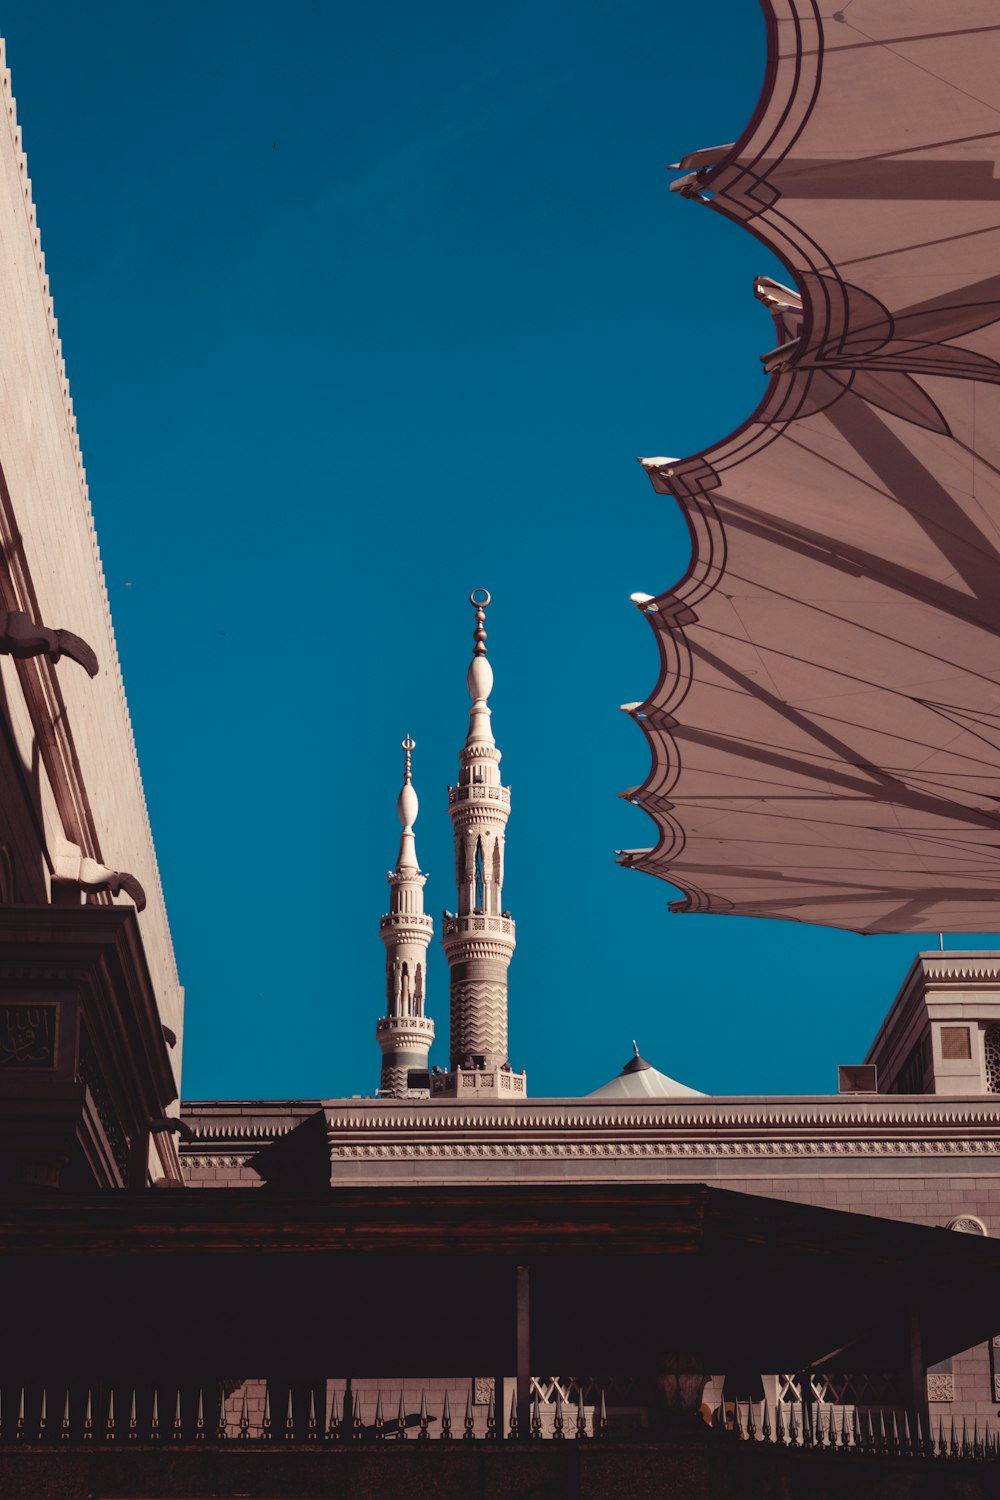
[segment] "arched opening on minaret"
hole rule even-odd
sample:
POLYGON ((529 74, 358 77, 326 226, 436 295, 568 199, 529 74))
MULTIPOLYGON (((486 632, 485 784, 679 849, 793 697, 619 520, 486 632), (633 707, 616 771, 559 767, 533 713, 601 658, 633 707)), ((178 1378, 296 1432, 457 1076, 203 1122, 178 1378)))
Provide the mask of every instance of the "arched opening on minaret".
POLYGON ((478 914, 484 911, 484 883, 485 885, 483 852, 481 838, 477 837, 475 859, 475 910, 478 914))
POLYGON ((414 984, 414 1013, 418 1016, 423 1016, 423 981, 422 964, 418 963, 416 966, 414 984))

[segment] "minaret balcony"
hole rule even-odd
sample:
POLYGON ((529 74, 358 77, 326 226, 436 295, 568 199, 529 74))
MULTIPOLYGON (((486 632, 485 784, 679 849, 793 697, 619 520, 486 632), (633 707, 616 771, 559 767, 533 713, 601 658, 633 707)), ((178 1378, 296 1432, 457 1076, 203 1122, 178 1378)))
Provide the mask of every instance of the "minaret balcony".
POLYGON ((510 787, 482 783, 473 783, 449 788, 449 806, 462 802, 499 803, 509 809, 510 803, 510 787))
POLYGON ((474 913, 469 915, 445 916, 442 925, 442 936, 444 940, 469 935, 486 935, 508 941, 511 947, 515 946, 516 922, 508 916, 497 916, 480 913, 474 913))
POLYGON ((433 933, 433 917, 422 913, 395 912, 384 915, 380 918, 380 931, 399 929, 411 929, 419 941, 425 935, 429 938, 433 933))
POLYGON ((382 1046, 389 1044, 396 1050, 427 1050, 433 1041, 435 1032, 434 1022, 428 1017, 408 1015, 382 1017, 377 1023, 376 1036, 382 1046))

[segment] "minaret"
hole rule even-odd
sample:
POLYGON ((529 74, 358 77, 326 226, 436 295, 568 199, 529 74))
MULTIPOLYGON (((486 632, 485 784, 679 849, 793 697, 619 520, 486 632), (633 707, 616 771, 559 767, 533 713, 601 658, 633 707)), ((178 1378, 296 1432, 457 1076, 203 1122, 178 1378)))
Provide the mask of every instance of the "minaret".
POLYGON ((493 673, 486 654, 485 608, 490 602, 489 591, 477 589, 469 596, 476 613, 473 657, 465 680, 472 701, 467 738, 459 755, 460 771, 457 786, 449 789, 449 806, 454 832, 458 894, 458 914, 445 913, 442 938, 450 971, 451 1025, 450 1074, 431 1076, 432 1093, 446 1097, 525 1097, 526 1075, 511 1071, 508 1053, 508 1007, 507 972, 515 944, 515 924, 503 907, 504 841, 510 806, 510 790, 500 784, 500 754, 493 736, 488 698, 493 686, 493 673))
POLYGON ((405 753, 405 774, 396 809, 403 829, 396 869, 387 875, 391 891, 390 912, 380 919, 380 934, 386 949, 386 1014, 378 1021, 376 1035, 382 1054, 380 1093, 383 1098, 428 1098, 427 1074, 429 1050, 434 1036, 433 1022, 425 1016, 426 956, 434 925, 423 909, 423 889, 426 880, 417 863, 413 828, 418 812, 418 800, 412 784, 411 754, 416 745, 409 736, 401 743, 405 753), (414 1072, 422 1075, 419 1080, 410 1080, 414 1072))

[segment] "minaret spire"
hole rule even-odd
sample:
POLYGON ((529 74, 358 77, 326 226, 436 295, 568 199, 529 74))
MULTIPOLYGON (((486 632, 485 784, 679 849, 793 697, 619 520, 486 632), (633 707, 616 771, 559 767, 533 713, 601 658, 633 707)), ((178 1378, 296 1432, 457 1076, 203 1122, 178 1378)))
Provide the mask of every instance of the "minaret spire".
POLYGON ((429 1049, 434 1037, 434 1024, 425 1014, 426 984, 426 954, 433 931, 433 920, 423 912, 423 890, 427 877, 420 871, 416 855, 414 826, 420 806, 412 782, 412 753, 416 744, 409 735, 402 742, 405 758, 404 782, 397 800, 397 812, 402 828, 397 866, 387 876, 391 893, 389 913, 381 918, 380 934, 386 949, 386 1014, 378 1021, 376 1035, 382 1054, 380 1095, 391 1098, 419 1098, 428 1096, 427 1070, 429 1049))
POLYGON ((494 738, 488 701, 494 681, 486 647, 485 611, 492 599, 487 589, 474 589, 469 599, 475 611, 473 656, 465 678, 471 702, 467 735, 459 756, 458 786, 449 789, 449 808, 454 830, 458 900, 458 914, 445 913, 443 939, 450 972, 451 1020, 450 1073, 431 1077, 433 1093, 447 1097, 523 1097, 526 1092, 525 1074, 512 1072, 508 1055, 508 1013, 507 972, 515 944, 515 924, 502 904, 505 834, 510 808, 510 789, 501 785, 499 767, 501 755, 494 738))

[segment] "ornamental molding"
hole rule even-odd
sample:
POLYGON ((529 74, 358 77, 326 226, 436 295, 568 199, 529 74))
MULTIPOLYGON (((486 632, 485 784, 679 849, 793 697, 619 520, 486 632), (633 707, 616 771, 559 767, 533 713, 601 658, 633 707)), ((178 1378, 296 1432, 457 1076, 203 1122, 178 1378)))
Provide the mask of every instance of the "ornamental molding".
POLYGON ((506 968, 515 946, 513 936, 504 942, 499 935, 494 939, 484 939, 477 936, 444 934, 443 944, 449 963, 470 960, 488 960, 501 964, 506 968))
POLYGON ((983 980, 1000 980, 1000 962, 989 960, 967 964, 956 964, 934 960, 923 959, 923 973, 917 975, 918 980, 946 980, 952 982, 971 982, 983 980))
POLYGON ((224 1155, 205 1155, 196 1152, 185 1154, 185 1166, 190 1169, 214 1169, 241 1168, 245 1167, 253 1160, 256 1153, 224 1155))
POLYGON ((332 1156, 344 1159, 512 1159, 623 1158, 731 1157, 922 1156, 1000 1155, 1000 1140, 940 1139, 934 1140, 726 1141, 465 1141, 331 1142, 332 1156))
POLYGON ((12 963, 0 963, 0 981, 22 983, 41 983, 78 986, 92 979, 92 971, 77 964, 61 964, 63 965, 12 963))
POLYGON ((635 1131, 676 1134, 685 1131, 703 1134, 793 1131, 855 1131, 871 1136, 892 1130, 935 1133, 945 1128, 1000 1132, 1000 1098, 996 1104, 936 1108, 923 1105, 835 1109, 824 1103, 813 1108, 755 1106, 715 1108, 703 1100, 696 1105, 665 1100, 642 1107, 613 1105, 587 1110, 533 1107, 498 1110, 429 1111, 409 1116, 330 1102, 326 1107, 329 1127, 333 1130, 379 1131, 398 1130, 471 1134, 477 1132, 517 1134, 533 1131, 562 1134, 635 1131))
POLYGON ((283 1125, 258 1125, 250 1123, 243 1125, 219 1125, 199 1126, 190 1121, 186 1122, 195 1130, 195 1141, 214 1140, 242 1140, 269 1143, 275 1139, 287 1134, 303 1120, 296 1120, 293 1124, 283 1125))

